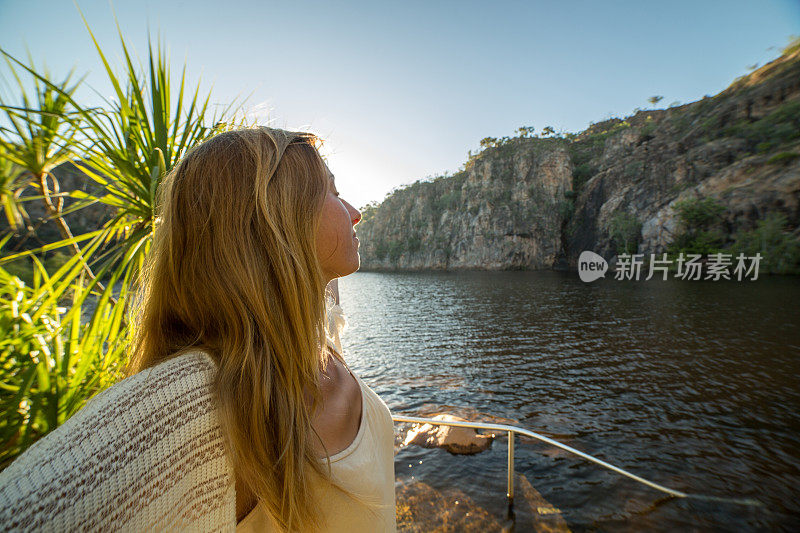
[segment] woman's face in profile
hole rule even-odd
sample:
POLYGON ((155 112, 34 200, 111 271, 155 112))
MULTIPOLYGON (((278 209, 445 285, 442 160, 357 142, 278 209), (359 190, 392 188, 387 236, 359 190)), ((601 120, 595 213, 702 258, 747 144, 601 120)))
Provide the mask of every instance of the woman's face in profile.
POLYGON ((330 185, 321 211, 319 229, 317 235, 317 253, 327 282, 335 278, 345 276, 358 270, 360 263, 358 251, 359 242, 355 235, 354 226, 361 220, 361 213, 346 201, 340 197, 334 181, 333 175, 329 172, 330 185))

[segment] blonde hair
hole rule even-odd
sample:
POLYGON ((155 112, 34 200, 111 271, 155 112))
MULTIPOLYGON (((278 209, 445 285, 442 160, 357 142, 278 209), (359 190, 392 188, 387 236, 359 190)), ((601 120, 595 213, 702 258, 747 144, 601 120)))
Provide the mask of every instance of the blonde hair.
POLYGON ((275 141, 274 130, 255 128, 221 133, 191 150, 160 185, 157 223, 151 256, 140 280, 142 304, 135 321, 130 374, 151 367, 179 354, 202 349, 219 363, 215 383, 222 426, 235 473, 282 530, 307 530, 319 528, 320 512, 311 492, 313 476, 330 480, 330 461, 327 470, 313 452, 311 417, 321 398, 317 374, 325 365, 325 282, 316 252, 316 236, 321 208, 329 186, 328 170, 316 147, 319 140, 312 134, 293 134, 284 147, 275 141), (312 402, 309 406, 304 398, 310 392, 312 402))

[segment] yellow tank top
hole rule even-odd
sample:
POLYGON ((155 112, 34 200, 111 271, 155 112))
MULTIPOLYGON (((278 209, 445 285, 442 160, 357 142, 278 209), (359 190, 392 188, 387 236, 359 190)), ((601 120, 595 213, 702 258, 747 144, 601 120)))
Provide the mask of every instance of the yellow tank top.
MULTIPOLYGON (((394 440, 393 423, 390 411, 381 398, 357 376, 353 374, 361 388, 362 398, 361 424, 354 440, 347 448, 330 457, 332 477, 345 488, 358 495, 377 501, 377 505, 372 508, 354 500, 328 484, 322 482, 313 488, 322 512, 323 531, 354 533, 396 532, 394 477, 394 440)), ((277 531, 271 518, 257 506, 236 527, 236 533, 265 532, 277 531)))

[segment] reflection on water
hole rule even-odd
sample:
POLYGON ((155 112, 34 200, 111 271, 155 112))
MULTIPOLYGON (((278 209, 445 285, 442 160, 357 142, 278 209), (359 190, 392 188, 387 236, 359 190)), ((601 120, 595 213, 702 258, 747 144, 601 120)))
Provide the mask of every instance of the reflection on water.
MULTIPOLYGON (((762 278, 755 282, 621 281, 610 279, 584 284, 573 274, 548 272, 358 273, 340 280, 341 299, 350 325, 342 340, 350 363, 396 413, 414 414, 441 405, 518 420, 520 424, 664 485, 687 492, 758 499, 764 508, 663 498, 660 493, 547 446, 530 441, 518 442, 515 466, 542 496, 560 510, 570 529, 695 530, 786 528, 799 524, 800 428, 800 280, 796 278, 762 278)), ((403 448, 396 457, 396 474, 399 481, 418 480, 444 494, 457 489, 500 520, 505 516, 506 442, 499 438, 488 452, 459 458, 439 449, 403 448)))

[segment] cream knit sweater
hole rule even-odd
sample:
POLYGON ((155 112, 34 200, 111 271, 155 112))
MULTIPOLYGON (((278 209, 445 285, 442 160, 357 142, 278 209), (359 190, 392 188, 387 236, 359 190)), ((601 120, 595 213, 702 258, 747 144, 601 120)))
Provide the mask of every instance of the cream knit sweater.
POLYGON ((0 531, 96 531, 105 530, 162 531, 234 531, 236 525, 234 475, 225 451, 211 387, 216 365, 206 353, 194 352, 173 359, 121 381, 89 401, 87 405, 61 426, 37 442, 0 474, 0 531))
MULTIPOLYGON (((198 351, 175 358, 123 380, 96 396, 61 426, 38 441, 0 473, 0 531, 236 531, 234 473, 226 453, 211 386, 217 365, 207 354, 198 351)), ((332 338, 327 341, 341 352, 340 334, 347 325, 341 307, 337 305, 327 310, 332 338)))
MULTIPOLYGON (((217 366, 208 354, 199 351, 182 355, 123 380, 93 398, 69 420, 31 446, 0 474, 0 531, 236 531, 236 497, 233 468, 226 453, 211 386, 217 366)), ((341 353, 340 336, 347 324, 341 306, 335 305, 327 309, 331 337, 327 341, 341 353)))

